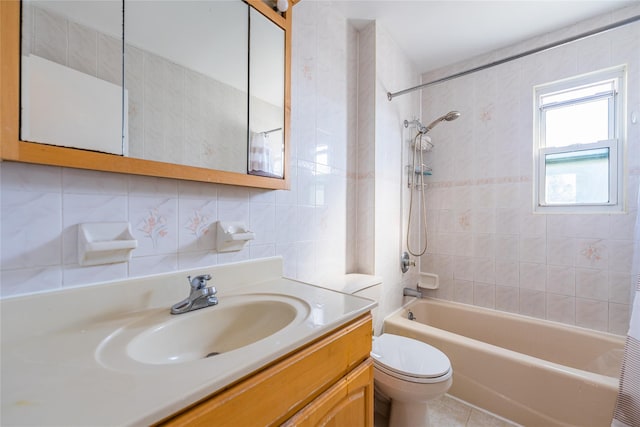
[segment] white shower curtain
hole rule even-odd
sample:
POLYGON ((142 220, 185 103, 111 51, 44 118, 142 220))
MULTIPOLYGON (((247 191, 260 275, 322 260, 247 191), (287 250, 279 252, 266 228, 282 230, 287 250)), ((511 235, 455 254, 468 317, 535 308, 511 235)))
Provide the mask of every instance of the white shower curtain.
POLYGON ((274 171, 270 145, 269 142, 269 134, 265 132, 253 132, 250 140, 249 159, 249 172, 268 176, 273 175, 274 171))
MULTIPOLYGON (((636 220, 634 238, 634 258, 632 276, 636 283, 631 314, 630 326, 626 341, 618 395, 612 427, 635 427, 640 426, 640 215, 637 215, 636 220)), ((637 196, 640 203, 640 190, 637 196)))

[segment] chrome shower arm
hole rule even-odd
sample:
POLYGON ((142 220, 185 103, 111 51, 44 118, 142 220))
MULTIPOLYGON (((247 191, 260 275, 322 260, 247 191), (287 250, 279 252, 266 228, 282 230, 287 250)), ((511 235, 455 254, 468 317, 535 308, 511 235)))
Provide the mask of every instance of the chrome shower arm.
POLYGON ((415 125, 418 130, 418 132, 423 134, 427 132, 428 130, 419 120, 415 119, 414 120, 408 121, 409 120, 404 120, 404 127, 407 128, 410 126, 415 125))

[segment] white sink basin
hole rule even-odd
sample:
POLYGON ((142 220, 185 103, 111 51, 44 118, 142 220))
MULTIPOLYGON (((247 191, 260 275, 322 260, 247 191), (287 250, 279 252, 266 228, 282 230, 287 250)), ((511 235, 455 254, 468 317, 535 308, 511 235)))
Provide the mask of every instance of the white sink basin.
POLYGON ((249 300, 244 303, 236 304, 225 304, 224 299, 219 306, 214 306, 175 316, 168 320, 137 335, 127 346, 127 352, 132 359, 145 363, 158 364, 179 363, 201 359, 240 348, 265 338, 284 328, 296 318, 297 310, 293 305, 281 300, 249 300))
POLYGON ((170 315, 169 308, 152 310, 143 314, 135 321, 111 335, 100 344, 96 357, 105 365, 115 368, 134 367, 139 364, 148 365, 168 365, 199 361, 242 349, 283 331, 290 325, 298 324, 306 318, 310 310, 307 304, 301 300, 290 296, 274 294, 248 294, 233 296, 220 296, 220 304, 178 315, 170 315))

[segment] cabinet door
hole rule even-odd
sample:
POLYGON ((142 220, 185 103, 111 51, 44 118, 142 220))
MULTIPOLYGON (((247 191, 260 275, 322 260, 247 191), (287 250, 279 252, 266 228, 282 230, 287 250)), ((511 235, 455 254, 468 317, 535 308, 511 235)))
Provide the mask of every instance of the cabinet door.
MULTIPOLYGON (((368 379, 364 376, 356 381, 357 373, 366 369, 370 362, 369 355, 371 348, 371 314, 368 313, 299 351, 202 402, 158 424, 158 426, 170 427, 197 426, 208 427, 213 425, 221 427, 275 426, 292 417, 338 385, 342 386, 344 395, 353 395, 354 400, 370 406, 371 418, 373 414, 373 371, 371 371, 371 390, 357 391, 364 388, 368 379)), ((372 426, 372 423, 345 423, 334 424, 338 426, 372 426)))
POLYGON ((371 359, 368 359, 348 374, 282 425, 289 427, 294 426, 306 427, 317 426, 342 427, 342 426, 363 427, 373 427, 373 365, 371 359))

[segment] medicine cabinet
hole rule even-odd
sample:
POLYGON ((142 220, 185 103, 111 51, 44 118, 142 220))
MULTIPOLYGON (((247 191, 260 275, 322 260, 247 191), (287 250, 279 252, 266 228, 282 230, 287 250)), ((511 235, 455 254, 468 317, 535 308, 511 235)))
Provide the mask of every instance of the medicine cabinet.
POLYGON ((206 1, 65 1, 0 1, 1 79, 2 103, 0 155, 3 160, 273 189, 289 189, 288 147, 290 120, 291 7, 284 13, 276 12, 268 0, 206 1))

